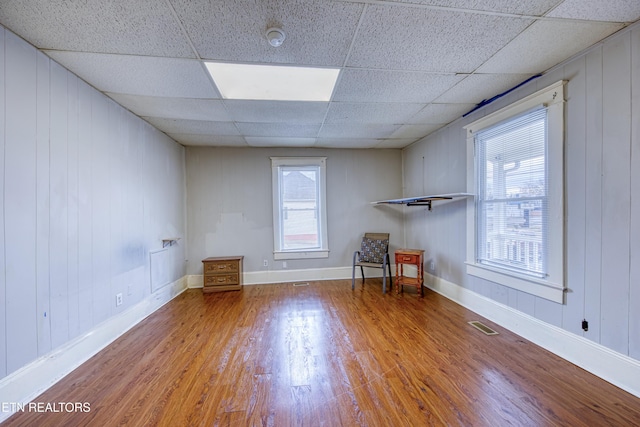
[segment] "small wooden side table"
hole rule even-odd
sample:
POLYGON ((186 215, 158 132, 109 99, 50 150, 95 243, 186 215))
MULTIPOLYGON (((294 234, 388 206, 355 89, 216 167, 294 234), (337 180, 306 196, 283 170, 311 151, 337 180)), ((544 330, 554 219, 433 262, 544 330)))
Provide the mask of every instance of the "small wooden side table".
POLYGON ((232 256, 230 257, 210 257, 203 260, 203 292, 206 293, 233 290, 241 290, 243 283, 243 256, 232 256))
POLYGON ((424 250, 418 249, 399 249, 395 251, 396 274, 396 293, 399 294, 402 290, 404 285, 415 286, 419 291, 422 298, 423 292, 424 273, 423 269, 424 259, 424 250), (417 267, 417 278, 404 276, 403 267, 405 264, 414 265, 417 267))

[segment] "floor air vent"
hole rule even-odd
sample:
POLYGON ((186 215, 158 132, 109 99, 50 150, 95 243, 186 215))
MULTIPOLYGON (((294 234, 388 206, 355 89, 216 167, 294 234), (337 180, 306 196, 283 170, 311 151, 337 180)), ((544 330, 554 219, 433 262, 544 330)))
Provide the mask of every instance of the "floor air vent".
POLYGON ((469 324, 481 331, 485 334, 488 335, 497 335, 498 333, 489 327, 478 321, 470 321, 469 324))
POLYGON ((296 287, 305 286, 309 286, 309 283, 307 282, 305 283, 294 283, 293 286, 296 287))

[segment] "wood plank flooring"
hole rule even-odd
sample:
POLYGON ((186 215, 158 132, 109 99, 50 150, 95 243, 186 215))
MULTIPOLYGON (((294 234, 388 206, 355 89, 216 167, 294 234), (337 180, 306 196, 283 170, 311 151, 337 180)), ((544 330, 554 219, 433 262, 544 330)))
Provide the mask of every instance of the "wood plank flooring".
POLYGON ((352 292, 349 280, 310 282, 308 286, 277 284, 246 286, 242 291, 202 295, 201 290, 189 290, 149 317, 36 399, 43 404, 59 402, 88 402, 90 412, 18 413, 1 426, 435 426, 640 426, 640 400, 602 380, 426 289, 424 299, 408 288, 401 296, 392 292, 382 295, 380 280, 370 279, 352 292), (500 333, 489 337, 466 323, 477 319, 500 333))

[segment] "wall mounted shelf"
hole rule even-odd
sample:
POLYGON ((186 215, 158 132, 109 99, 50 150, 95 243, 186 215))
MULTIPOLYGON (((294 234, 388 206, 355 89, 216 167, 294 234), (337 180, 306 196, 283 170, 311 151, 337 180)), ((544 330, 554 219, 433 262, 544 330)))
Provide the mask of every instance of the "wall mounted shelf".
POLYGON ((171 245, 177 244, 178 240, 180 240, 180 238, 178 237, 171 237, 173 238, 168 238, 162 239, 162 247, 164 248, 168 246, 173 246, 171 245))
POLYGON ((430 211, 432 208, 432 202, 440 200, 449 200, 459 198, 473 197, 474 195, 470 193, 449 193, 447 194, 431 195, 403 198, 384 200, 372 202, 370 203, 375 204, 397 204, 409 206, 427 206, 430 211))

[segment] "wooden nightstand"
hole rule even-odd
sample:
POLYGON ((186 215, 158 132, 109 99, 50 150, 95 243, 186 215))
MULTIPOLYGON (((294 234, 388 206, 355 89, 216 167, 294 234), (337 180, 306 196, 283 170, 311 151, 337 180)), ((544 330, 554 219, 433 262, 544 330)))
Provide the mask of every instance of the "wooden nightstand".
POLYGON ((396 274, 396 293, 401 293, 403 285, 415 286, 419 291, 421 296, 423 296, 423 274, 424 254, 424 250, 416 249, 399 249, 395 251, 396 274), (403 273, 403 264, 415 265, 417 268, 417 277, 406 277, 403 273))
POLYGON ((206 293, 233 290, 241 290, 243 281, 243 267, 242 269, 243 256, 233 256, 231 257, 210 257, 203 260, 203 292, 206 293))

